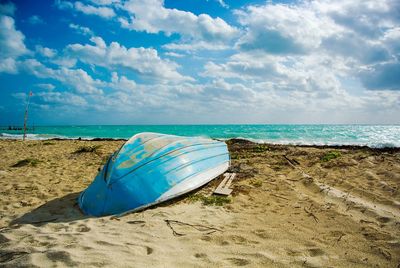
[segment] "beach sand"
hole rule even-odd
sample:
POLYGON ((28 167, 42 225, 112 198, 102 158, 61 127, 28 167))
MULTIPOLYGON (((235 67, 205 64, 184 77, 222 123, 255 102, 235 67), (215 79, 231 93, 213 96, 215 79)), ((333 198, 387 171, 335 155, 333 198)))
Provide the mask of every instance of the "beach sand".
POLYGON ((231 201, 221 206, 206 203, 211 200, 209 196, 222 177, 196 192, 166 204, 118 218, 109 216, 100 218, 87 217, 80 212, 76 203, 77 195, 88 186, 107 157, 125 141, 86 141, 70 140, 26 141, 0 140, 0 266, 11 267, 32 266, 45 267, 70 266, 91 267, 232 267, 236 266, 267 267, 400 267, 400 149, 384 150, 363 148, 303 147, 295 146, 261 145, 238 140, 228 142, 232 158, 231 172, 238 173, 232 185, 234 195, 228 200, 221 198, 216 201, 231 201), (84 146, 93 146, 93 152, 75 152, 84 146))

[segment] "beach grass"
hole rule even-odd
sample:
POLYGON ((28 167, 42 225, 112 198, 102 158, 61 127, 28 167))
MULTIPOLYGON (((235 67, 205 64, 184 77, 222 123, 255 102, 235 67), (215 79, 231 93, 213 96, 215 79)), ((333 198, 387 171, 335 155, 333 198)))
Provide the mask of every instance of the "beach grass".
POLYGON ((322 158, 321 156, 321 161, 326 162, 331 161, 329 160, 335 159, 341 156, 341 153, 337 151, 333 151, 326 153, 322 158))

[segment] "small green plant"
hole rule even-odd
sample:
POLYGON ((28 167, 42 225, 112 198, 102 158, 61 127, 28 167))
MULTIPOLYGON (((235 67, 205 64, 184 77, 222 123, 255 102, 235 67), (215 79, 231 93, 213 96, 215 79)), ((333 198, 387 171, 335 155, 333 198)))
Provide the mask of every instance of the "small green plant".
POLYGON ((341 153, 336 151, 331 151, 333 152, 329 152, 324 155, 321 159, 321 161, 325 162, 329 161, 333 159, 335 159, 341 156, 341 153))
POLYGON ((29 165, 35 167, 41 162, 40 160, 33 158, 27 158, 19 161, 15 164, 10 167, 20 167, 29 165))
POLYGON ((192 195, 188 196, 188 201, 189 199, 192 203, 193 202, 201 201, 203 205, 210 206, 212 205, 217 206, 223 206, 223 205, 231 202, 231 200, 229 197, 218 195, 205 196, 201 194, 194 194, 196 195, 192 195))
POLYGON ((102 146, 100 145, 91 145, 87 146, 83 146, 79 147, 76 151, 74 151, 75 154, 86 153, 91 153, 99 151, 97 150, 102 146))
POLYGON ((210 195, 212 196, 204 197, 202 200, 202 204, 205 205, 223 206, 224 205, 231 202, 231 200, 229 197, 217 195, 210 195))
POLYGON ((235 159, 239 160, 241 158, 239 154, 236 152, 232 152, 230 155, 231 159, 235 159))
POLYGON ((190 202, 194 202, 193 203, 201 200, 201 197, 204 195, 196 194, 191 194, 187 196, 187 200, 189 200, 190 202))
POLYGON ((252 151, 256 153, 261 153, 269 150, 269 148, 264 144, 258 144, 257 146, 253 147, 252 151))

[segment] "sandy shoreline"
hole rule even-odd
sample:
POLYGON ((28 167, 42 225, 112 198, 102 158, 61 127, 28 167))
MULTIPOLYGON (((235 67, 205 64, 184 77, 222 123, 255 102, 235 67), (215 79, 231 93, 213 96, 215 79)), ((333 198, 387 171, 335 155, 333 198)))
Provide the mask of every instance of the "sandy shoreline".
POLYGON ((82 215, 75 205, 77 195, 91 182, 107 156, 123 144, 123 140, 99 140, 95 141, 63 140, 31 141, 0 140, 0 242, 0 266, 85 266, 142 267, 146 266, 165 267, 228 267, 237 266, 260 267, 270 266, 347 267, 397 267, 400 262, 400 149, 373 149, 362 147, 295 146, 259 144, 243 141, 229 141, 232 160, 231 170, 239 175, 233 184, 234 191, 229 203, 219 206, 203 203, 219 181, 214 182, 199 191, 177 201, 119 218, 92 218, 82 215), (93 152, 78 152, 82 147, 95 148, 93 152))

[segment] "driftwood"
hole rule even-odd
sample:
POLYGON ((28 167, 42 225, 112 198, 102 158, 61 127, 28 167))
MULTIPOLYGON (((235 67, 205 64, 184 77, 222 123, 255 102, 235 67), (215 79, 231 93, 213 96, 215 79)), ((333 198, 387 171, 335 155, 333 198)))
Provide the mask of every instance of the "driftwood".
POLYGON ((307 210, 304 206, 304 210, 308 215, 309 216, 313 217, 313 218, 316 222, 317 224, 319 221, 319 220, 316 215, 312 212, 311 211, 312 204, 309 209, 311 210, 307 210))
POLYGON ((165 219, 167 220, 164 220, 169 228, 172 230, 174 236, 183 236, 187 234, 179 233, 176 231, 175 230, 171 224, 171 223, 179 225, 188 226, 193 228, 199 231, 206 231, 208 232, 204 234, 210 234, 215 232, 218 231, 222 232, 222 230, 217 228, 198 224, 191 224, 175 220, 171 220, 165 219))
POLYGON ((289 200, 289 199, 283 196, 271 193, 271 195, 282 199, 289 200))
POLYGON ((287 160, 288 164, 294 168, 296 168, 296 165, 300 165, 300 164, 297 160, 288 158, 286 155, 283 155, 283 157, 287 160))
POLYGON ((337 242, 337 243, 341 241, 339 240, 341 240, 344 235, 345 237, 345 234, 341 234, 338 238, 336 242, 337 242))
POLYGON ((131 221, 127 221, 128 224, 145 224, 145 221, 141 220, 135 220, 131 221))

